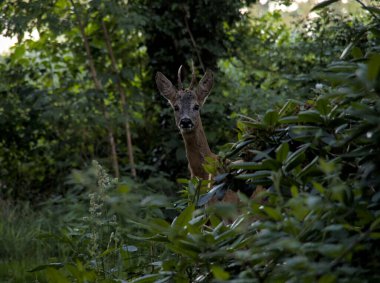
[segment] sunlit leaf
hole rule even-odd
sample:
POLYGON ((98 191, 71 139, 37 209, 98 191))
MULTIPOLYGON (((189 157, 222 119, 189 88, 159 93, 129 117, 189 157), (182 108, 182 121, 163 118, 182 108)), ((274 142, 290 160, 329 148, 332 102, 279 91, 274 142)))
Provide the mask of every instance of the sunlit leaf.
POLYGON ((228 280, 230 276, 228 272, 227 272, 221 267, 217 265, 213 265, 212 267, 211 265, 211 270, 215 278, 215 279, 220 280, 228 280))
POLYGON ((279 221, 283 218, 281 214, 281 212, 274 208, 266 206, 265 205, 263 209, 268 216, 277 221, 279 221))

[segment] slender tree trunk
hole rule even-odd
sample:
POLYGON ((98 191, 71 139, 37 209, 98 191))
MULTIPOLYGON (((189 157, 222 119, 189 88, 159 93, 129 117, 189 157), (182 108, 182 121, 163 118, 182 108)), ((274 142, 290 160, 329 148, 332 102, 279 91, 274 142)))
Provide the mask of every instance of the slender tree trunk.
POLYGON ((188 20, 190 17, 189 7, 185 6, 185 15, 184 19, 186 27, 187 33, 188 33, 194 49, 195 49, 198 59, 198 60, 203 71, 204 72, 206 71, 201 56, 200 52, 193 35, 191 30, 190 27, 188 20))
MULTIPOLYGON (((77 18, 79 29, 83 40, 83 44, 85 48, 87 60, 91 75, 95 85, 95 89, 99 92, 103 92, 104 90, 100 80, 99 80, 92 55, 89 44, 89 41, 85 33, 85 29, 80 16, 76 9, 74 1, 70 0, 77 18)), ((107 125, 108 134, 108 138, 111 149, 111 155, 112 163, 115 175, 118 179, 120 177, 118 160, 115 141, 112 127, 110 123, 110 119, 109 114, 102 100, 101 105, 102 111, 106 121, 107 125)))
POLYGON ((131 175, 136 178, 136 171, 134 159, 132 140, 129 121, 129 115, 127 107, 126 96, 125 91, 121 84, 120 72, 119 72, 114 54, 109 34, 106 26, 104 21, 102 19, 101 23, 103 31, 106 44, 111 61, 112 68, 114 73, 116 77, 116 85, 121 99, 122 109, 125 119, 125 127, 127 144, 129 161, 131 170, 131 175))

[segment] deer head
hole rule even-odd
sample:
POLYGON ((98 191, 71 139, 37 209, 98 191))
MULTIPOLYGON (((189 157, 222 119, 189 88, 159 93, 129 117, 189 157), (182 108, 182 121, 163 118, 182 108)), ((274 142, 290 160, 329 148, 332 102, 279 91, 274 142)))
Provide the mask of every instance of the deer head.
POLYGON ((176 124, 182 134, 187 134, 193 132, 200 124, 200 110, 211 90, 213 85, 213 73, 208 69, 195 89, 196 82, 195 73, 193 67, 192 79, 189 88, 184 89, 181 79, 181 72, 182 66, 179 67, 178 74, 178 88, 175 87, 170 80, 165 77, 161 72, 157 72, 156 77, 156 83, 161 95, 167 99, 174 110, 176 124))

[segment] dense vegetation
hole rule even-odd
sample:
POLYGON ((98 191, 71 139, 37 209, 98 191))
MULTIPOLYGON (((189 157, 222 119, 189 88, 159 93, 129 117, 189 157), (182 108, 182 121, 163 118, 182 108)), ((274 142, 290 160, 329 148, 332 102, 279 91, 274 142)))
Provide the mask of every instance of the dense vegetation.
POLYGON ((10 54, 0 57, 0 165, 0 280, 6 282, 355 282, 379 282, 380 192, 380 9, 371 2, 354 1, 356 14, 340 14, 335 0, 323 1, 312 9, 319 17, 287 23, 279 12, 255 13, 259 6, 249 6, 255 1, 170 1, 92 1, 51 0, 47 1, 4 1, 1 5, 1 29, 4 34, 18 36, 19 41, 10 54), (204 164, 207 170, 216 174, 212 189, 207 193, 207 182, 196 179, 189 180, 182 141, 174 125, 171 110, 157 93, 153 81, 155 71, 162 71, 174 80, 178 65, 184 64, 187 78, 192 60, 196 65, 199 77, 208 66, 216 72, 216 85, 203 110, 202 117, 211 146, 220 155, 220 162, 204 164), (228 188, 238 193, 242 203, 238 206, 227 203, 204 206, 213 196, 222 198, 228 188), (39 40, 26 39, 23 35, 37 29, 39 40), (254 191, 255 199, 248 198, 254 191))

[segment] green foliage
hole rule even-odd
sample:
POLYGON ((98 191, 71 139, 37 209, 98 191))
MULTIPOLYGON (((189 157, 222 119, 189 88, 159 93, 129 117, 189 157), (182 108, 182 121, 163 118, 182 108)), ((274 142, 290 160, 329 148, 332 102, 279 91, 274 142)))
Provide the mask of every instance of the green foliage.
POLYGON ((203 69, 203 73, 206 68, 215 68, 217 64, 217 60, 227 56, 229 51, 236 41, 240 40, 239 34, 235 33, 234 27, 243 24, 244 15, 239 10, 255 2, 254 0, 236 1, 173 1, 169 2, 165 1, 152 1, 146 0, 141 2, 143 5, 143 13, 149 20, 145 21, 144 30, 146 33, 146 39, 147 51, 149 55, 153 59, 150 63, 154 71, 160 71, 174 76, 177 72, 179 65, 189 63, 193 59, 196 66, 203 69))
POLYGON ((371 44, 356 45, 360 52, 353 50, 347 61, 337 61, 328 65, 325 70, 313 75, 324 83, 315 90, 317 97, 304 103, 291 100, 278 110, 270 110, 257 118, 244 117, 238 125, 243 134, 228 156, 241 155, 246 160, 230 164, 230 172, 216 177, 218 183, 206 196, 225 192, 226 187, 236 191, 254 191, 260 184, 267 189, 255 200, 249 200, 242 195, 241 216, 228 225, 214 219, 216 214, 228 219, 225 213, 229 205, 219 204, 214 210, 208 209, 206 214, 190 205, 170 224, 165 222, 159 230, 147 227, 148 232, 161 235, 148 240, 163 242, 174 253, 173 258, 162 259, 155 272, 163 282, 170 281, 180 282, 196 280, 203 283, 218 280, 237 282, 271 282, 275 281, 304 282, 376 282, 380 278, 378 262, 379 251, 378 247, 379 185, 379 110, 379 38, 374 31, 378 24, 375 20, 366 27, 366 34, 371 44), (177 221, 184 223, 178 228, 177 221))

